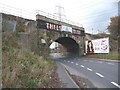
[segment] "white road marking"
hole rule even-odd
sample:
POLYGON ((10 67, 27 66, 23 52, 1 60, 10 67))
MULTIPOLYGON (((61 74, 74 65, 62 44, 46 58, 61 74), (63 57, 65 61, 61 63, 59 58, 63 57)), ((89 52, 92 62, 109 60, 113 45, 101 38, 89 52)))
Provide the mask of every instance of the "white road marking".
POLYGON ((118 83, 112 82, 111 83, 119 88, 120 88, 120 85, 116 84, 118 83))
POLYGON ((88 68, 87 69, 87 70, 92 71, 92 69, 88 68))
POLYGON ((84 67, 82 64, 81 67, 84 67))
POLYGON ((77 62, 76 65, 79 65, 77 62))
POLYGON ((107 64, 111 65, 115 65, 112 63, 107 63, 107 64))
POLYGON ((73 63, 75 62, 70 62, 73 63))
POLYGON ((102 74, 98 73, 96 73, 97 75, 103 78, 104 76, 102 74))

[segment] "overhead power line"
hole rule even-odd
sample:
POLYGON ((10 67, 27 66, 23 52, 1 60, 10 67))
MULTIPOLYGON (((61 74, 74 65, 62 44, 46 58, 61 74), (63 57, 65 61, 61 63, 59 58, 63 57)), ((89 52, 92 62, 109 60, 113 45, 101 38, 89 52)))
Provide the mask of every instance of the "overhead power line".
POLYGON ((29 19, 35 20, 35 13, 21 9, 10 6, 3 4, 0 3, 0 12, 3 13, 14 15, 18 16, 29 19))
POLYGON ((109 18, 111 17, 107 17, 113 15, 113 13, 116 17, 118 14, 119 13, 115 11, 113 12, 108 12, 95 14, 86 16, 82 19, 79 20, 83 20, 88 19, 86 20, 91 19, 96 19, 104 17, 109 18))
MULTIPOLYGON (((54 19, 59 20, 58 17, 53 14, 48 13, 40 10, 36 10, 36 13, 31 12, 21 9, 13 7, 3 4, 0 3, 0 12, 3 13, 9 14, 22 17, 28 19, 36 20, 36 16, 35 18, 36 14, 38 14, 43 15, 49 18, 50 18, 54 19)), ((77 23, 69 20, 67 19, 63 19, 63 23, 64 22, 77 26, 83 27, 82 24, 77 23)))
POLYGON ((86 2, 86 3, 81 5, 81 9, 85 10, 86 9, 87 9, 98 6, 99 5, 103 4, 107 3, 105 4, 116 3, 117 5, 118 1, 119 0, 114 0, 110 2, 108 2, 104 0, 98 1, 96 0, 95 2, 89 1, 91 2, 86 2))

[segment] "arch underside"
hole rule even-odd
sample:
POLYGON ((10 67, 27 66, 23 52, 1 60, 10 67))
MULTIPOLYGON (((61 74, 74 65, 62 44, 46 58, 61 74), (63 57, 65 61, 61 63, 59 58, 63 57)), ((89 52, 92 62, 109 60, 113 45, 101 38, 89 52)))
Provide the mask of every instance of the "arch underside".
POLYGON ((57 42, 62 45, 64 46, 62 47, 65 47, 68 53, 68 56, 74 57, 72 56, 78 56, 79 54, 79 44, 73 39, 69 37, 60 37, 62 38, 58 38, 58 39, 54 41, 57 42))

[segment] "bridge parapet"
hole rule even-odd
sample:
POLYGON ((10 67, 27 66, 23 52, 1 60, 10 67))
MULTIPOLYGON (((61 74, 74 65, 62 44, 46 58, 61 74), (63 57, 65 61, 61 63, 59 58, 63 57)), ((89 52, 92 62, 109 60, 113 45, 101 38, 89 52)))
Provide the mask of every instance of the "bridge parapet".
POLYGON ((54 19, 49 18, 45 16, 37 14, 36 17, 36 19, 38 22, 37 26, 40 28, 49 29, 55 30, 55 28, 59 29, 57 28, 61 29, 56 31, 60 31, 71 32, 73 34, 78 34, 76 35, 84 36, 85 35, 84 28, 82 27, 77 26, 64 22, 59 21, 54 19))
POLYGON ((46 16, 44 17, 50 18, 54 20, 61 21, 67 23, 71 25, 82 27, 83 27, 83 25, 79 23, 74 22, 64 18, 65 19, 58 17, 60 16, 58 16, 54 14, 47 13, 40 10, 38 10, 35 12, 39 15, 46 16))
POLYGON ((80 54, 84 47, 84 40, 85 36, 84 29, 83 27, 76 26, 63 22, 59 22, 61 21, 56 20, 40 15, 39 14, 36 18, 36 21, 31 20, 30 20, 16 16, 4 14, 2 14, 2 32, 6 33, 7 31, 10 32, 16 32, 20 34, 21 36, 21 41, 23 44, 23 48, 25 48, 29 49, 33 52, 40 55, 41 54, 49 55, 46 53, 49 53, 49 45, 52 41, 56 41, 62 44, 63 44, 64 47, 67 48, 67 51, 72 53, 73 54, 79 54, 78 52, 80 49, 80 54), (37 29, 36 27, 36 23, 37 21, 37 29), (42 43, 42 41, 45 41, 45 43, 42 43), (21 32, 23 33, 20 33, 21 32))
POLYGON ((61 44, 66 48, 67 48, 67 51, 73 54, 74 54, 78 55, 79 53, 79 49, 81 54, 82 52, 83 54, 84 48, 85 50, 84 45, 85 47, 84 42, 85 35, 84 28, 82 27, 77 26, 64 22, 49 18, 45 16, 41 15, 38 14, 37 16, 36 14, 37 28, 39 32, 39 35, 42 36, 43 39, 46 40, 48 46, 51 42, 52 41, 53 41, 57 42, 61 44))

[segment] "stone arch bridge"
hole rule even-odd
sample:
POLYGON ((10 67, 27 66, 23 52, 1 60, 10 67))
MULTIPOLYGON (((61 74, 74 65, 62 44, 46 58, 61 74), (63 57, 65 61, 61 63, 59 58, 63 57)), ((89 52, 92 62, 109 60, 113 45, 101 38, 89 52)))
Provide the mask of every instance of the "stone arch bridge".
POLYGON ((19 36, 20 35, 22 43, 23 43, 23 48, 29 49, 33 52, 37 54, 48 54, 46 53, 50 50, 48 48, 50 44, 54 41, 59 43, 64 46, 69 54, 70 55, 74 56, 78 55, 83 54, 83 50, 85 49, 84 40, 85 42, 85 34, 84 29, 81 25, 81 27, 73 25, 68 23, 53 19, 47 17, 42 15, 36 15, 36 20, 32 20, 26 19, 16 16, 5 14, 1 13, 0 16, 2 24, 2 32, 18 32, 19 36))
POLYGON ((40 37, 39 39, 45 40, 46 41, 42 43, 46 43, 45 42, 49 45, 54 41, 59 43, 60 44, 64 47, 65 47, 67 51, 69 56, 77 56, 81 54, 83 54, 84 48, 85 50, 84 46, 85 48, 84 41, 85 35, 84 28, 82 27, 80 27, 73 25, 63 22, 62 22, 48 18, 44 16, 38 14, 37 16, 36 14, 36 22, 37 20, 36 24, 37 30, 40 37), (49 37, 44 37, 45 35, 49 37))

